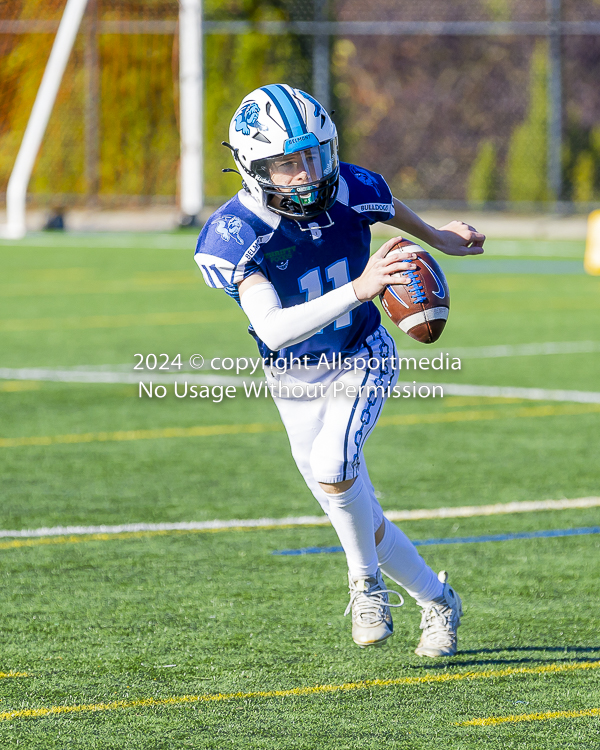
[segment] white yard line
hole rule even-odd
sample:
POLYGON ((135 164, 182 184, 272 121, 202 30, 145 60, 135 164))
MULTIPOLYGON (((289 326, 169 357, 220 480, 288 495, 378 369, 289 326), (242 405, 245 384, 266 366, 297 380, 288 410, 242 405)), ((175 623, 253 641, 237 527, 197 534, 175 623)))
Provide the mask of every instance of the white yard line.
POLYGON ((427 383, 431 389, 432 385, 442 386, 444 396, 474 396, 494 398, 515 398, 527 400, 568 402, 577 403, 600 403, 600 392, 591 392, 564 390, 549 390, 545 389, 489 386, 434 383, 427 383))
MULTIPOLYGON (((100 370, 95 371, 84 369, 63 370, 32 368, 18 369, 0 368, 0 380, 50 381, 54 382, 100 384, 136 384, 140 382, 158 384, 186 383, 197 385, 242 385, 246 382, 263 379, 247 376, 226 376, 206 374, 184 373, 131 372, 100 370)), ((593 392, 493 386, 486 386, 450 383, 431 383, 418 380, 418 385, 440 386, 443 390, 444 395, 459 396, 471 396, 497 398, 517 398, 527 400, 568 402, 577 403, 600 403, 600 392, 593 392)), ((400 381, 397 386, 412 386, 414 381, 400 381)), ((408 370, 416 376, 420 371, 408 370)))
MULTIPOLYGON (((0 530, 0 537, 8 538, 27 538, 70 535, 113 534, 133 532, 180 531, 215 531, 240 528, 264 528, 296 526, 329 525, 327 516, 300 516, 298 517, 220 520, 209 521, 150 524, 146 523, 87 526, 62 526, 20 530, 0 530)), ((523 501, 490 505, 449 507, 400 511, 388 511, 384 514, 392 521, 400 521, 481 516, 553 510, 600 507, 600 497, 589 497, 585 498, 537 501, 523 501)))
POLYGON ((113 370, 105 369, 105 366, 100 366, 95 370, 85 368, 71 369, 36 368, 0 368, 0 380, 27 380, 72 383, 83 383, 100 384, 104 383, 131 384, 137 384, 141 381, 147 383, 151 381, 156 384, 171 384, 177 382, 201 385, 241 385, 246 381, 256 379, 249 376, 244 377, 226 376, 206 374, 165 372, 161 373, 148 371, 133 372, 131 365, 127 366, 129 371, 124 372, 121 365, 115 365, 113 370))
MULTIPOLYGON (((575 341, 573 342, 548 342, 514 345, 501 345, 477 347, 451 348, 450 356, 468 359, 475 358, 494 358, 528 356, 551 355, 600 352, 600 341, 575 341)), ((411 353, 404 352, 399 356, 416 356, 416 351, 411 353)))
MULTIPOLYGON (((191 372, 132 371, 132 364, 116 364, 114 365, 82 365, 73 367, 51 368, 0 368, 0 379, 17 380, 35 380, 61 382, 102 383, 134 383, 151 378, 154 382, 167 384, 184 377, 191 384, 240 384, 250 376, 235 377, 191 372)), ((443 352, 446 356, 468 359, 478 359, 567 354, 600 352, 600 341, 575 341, 573 342, 550 342, 515 345, 505 345, 451 348, 449 352, 443 352)), ((419 355, 423 356, 422 350, 408 350, 399 352, 399 357, 419 359, 419 355)), ((427 350, 427 357, 430 361, 441 354, 441 350, 427 350)), ((421 372, 410 369, 405 372, 421 372)))
POLYGON ((600 497, 586 497, 586 498, 537 501, 520 501, 508 503, 500 503, 489 505, 449 507, 443 508, 401 511, 389 511, 384 513, 391 521, 416 520, 497 515, 505 514, 566 509, 600 507, 600 497))

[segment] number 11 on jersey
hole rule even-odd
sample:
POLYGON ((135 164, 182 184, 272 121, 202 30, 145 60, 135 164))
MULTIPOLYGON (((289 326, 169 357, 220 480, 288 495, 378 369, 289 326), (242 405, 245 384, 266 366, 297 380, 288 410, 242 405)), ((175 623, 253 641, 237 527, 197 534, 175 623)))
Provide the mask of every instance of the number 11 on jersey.
MULTIPOLYGON (((306 302, 323 295, 324 291, 320 268, 315 267, 304 274, 298 281, 300 290, 306 293, 306 302)), ((348 263, 347 259, 343 258, 329 266, 325 270, 326 279, 333 283, 333 288, 336 289, 350 282, 348 263)), ((352 317, 352 311, 343 315, 334 322, 334 331, 351 325, 352 317)), ((321 329, 318 333, 322 333, 321 329)))

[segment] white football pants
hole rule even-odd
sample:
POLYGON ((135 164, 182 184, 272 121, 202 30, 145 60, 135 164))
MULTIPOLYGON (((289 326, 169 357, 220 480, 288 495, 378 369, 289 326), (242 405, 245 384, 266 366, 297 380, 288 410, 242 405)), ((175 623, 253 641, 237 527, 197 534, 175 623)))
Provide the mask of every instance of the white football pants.
POLYGON ((307 484, 325 513, 329 515, 329 496, 320 488, 319 483, 332 484, 354 478, 360 473, 365 484, 370 487, 374 524, 377 529, 383 520, 383 513, 374 493, 363 458, 364 445, 375 425, 387 396, 388 386, 394 387, 399 375, 391 366, 390 358, 397 356, 394 341, 382 326, 366 340, 365 347, 350 358, 357 363, 360 369, 349 369, 310 367, 294 368, 282 374, 266 367, 265 374, 290 441, 292 455, 307 484), (363 362, 374 366, 362 369, 363 362), (281 398, 278 393, 291 396, 281 398))
POLYGON ((366 340, 364 347, 351 358, 359 363, 360 369, 309 367, 295 367, 283 374, 266 367, 265 373, 290 441, 292 455, 309 488, 334 526, 347 557, 349 570, 353 577, 374 575, 378 564, 377 553, 383 558, 379 562, 381 569, 419 601, 428 601, 439 593, 439 582, 407 537, 386 521, 384 540, 376 551, 373 534, 383 523, 383 511, 376 497, 363 456, 363 448, 378 419, 390 388, 396 384, 399 374, 391 366, 390 358, 396 356, 395 343, 381 325, 378 330, 366 340), (348 507, 336 505, 338 496, 325 493, 318 483, 333 484, 360 476, 364 488, 348 507), (364 507, 366 502, 370 508, 370 515, 364 507))

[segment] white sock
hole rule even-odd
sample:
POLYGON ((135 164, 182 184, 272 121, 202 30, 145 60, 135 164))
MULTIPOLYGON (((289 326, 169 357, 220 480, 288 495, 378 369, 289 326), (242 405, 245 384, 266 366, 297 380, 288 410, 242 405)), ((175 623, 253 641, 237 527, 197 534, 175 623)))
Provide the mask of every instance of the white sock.
POLYGON ((380 568, 386 575, 405 589, 421 606, 435 598, 443 594, 443 585, 438 579, 436 574, 425 562, 407 536, 394 524, 385 517, 384 522, 384 537, 376 549, 380 568))
POLYGON ((349 489, 339 494, 327 494, 329 501, 329 518, 338 536, 347 558, 348 567, 352 578, 375 577, 378 569, 378 560, 374 538, 373 517, 370 494, 359 475, 349 489))

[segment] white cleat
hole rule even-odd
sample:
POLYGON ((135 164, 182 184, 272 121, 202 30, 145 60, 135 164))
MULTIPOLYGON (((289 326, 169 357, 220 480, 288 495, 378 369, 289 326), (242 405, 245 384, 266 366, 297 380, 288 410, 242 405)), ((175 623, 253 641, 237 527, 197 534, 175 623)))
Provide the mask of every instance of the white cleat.
POLYGON ((444 584, 442 596, 433 600, 423 607, 420 627, 423 631, 418 646, 415 651, 418 656, 439 657, 454 656, 457 652, 457 636, 456 631, 460 624, 460 619, 462 615, 462 605, 460 597, 447 583, 448 574, 442 570, 437 577, 444 584))
POLYGON ((393 635, 393 625, 390 608, 402 606, 404 598, 397 592, 387 590, 379 569, 375 577, 352 579, 349 574, 350 601, 343 616, 345 616, 352 611, 352 637, 355 643, 362 648, 382 645, 387 639, 393 635), (395 593, 400 599, 400 604, 389 604, 388 593, 395 593))

